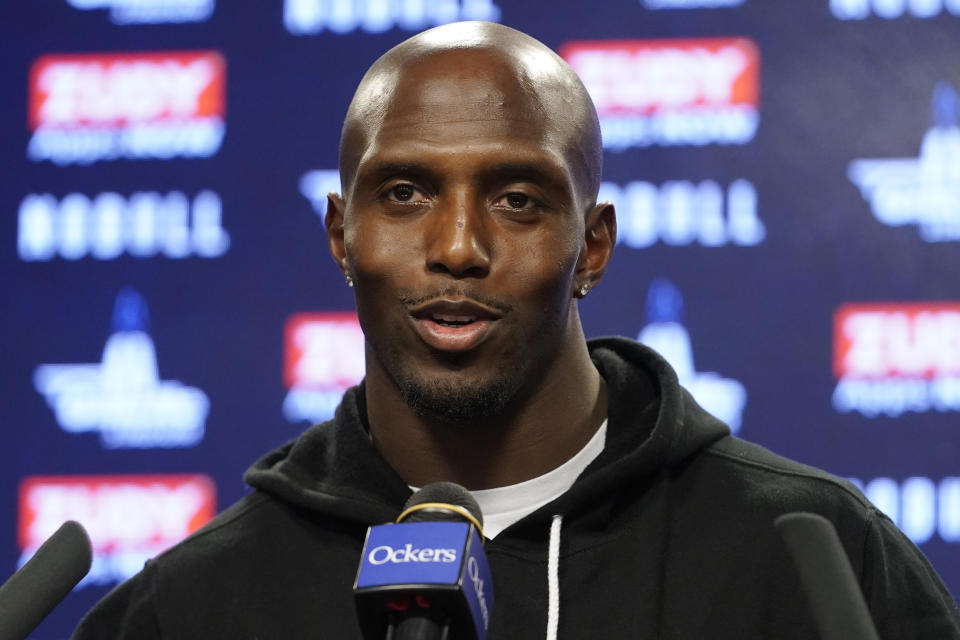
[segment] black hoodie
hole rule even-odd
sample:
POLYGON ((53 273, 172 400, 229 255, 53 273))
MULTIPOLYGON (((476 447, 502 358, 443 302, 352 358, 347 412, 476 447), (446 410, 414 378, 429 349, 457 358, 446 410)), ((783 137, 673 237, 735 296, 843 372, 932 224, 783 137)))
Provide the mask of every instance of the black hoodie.
MULTIPOLYGON (((679 384, 670 366, 650 349, 623 338, 590 340, 591 356, 607 383, 609 403, 606 447, 567 493, 504 530, 486 546, 494 583, 495 601, 488 639, 495 640, 548 638, 548 544, 552 526, 559 543, 555 615, 560 639, 810 639, 818 637, 794 568, 771 522, 780 514, 795 511, 819 512, 835 524, 883 639, 960 639, 960 611, 923 555, 849 483, 730 436, 726 426, 702 410, 679 384)), ((309 429, 298 440, 268 454, 247 472, 246 481, 256 489, 194 535, 148 563, 142 572, 107 595, 83 620, 74 638, 359 638, 351 591, 367 526, 393 521, 411 492, 371 444, 365 424, 363 385, 348 391, 333 420, 309 429)))

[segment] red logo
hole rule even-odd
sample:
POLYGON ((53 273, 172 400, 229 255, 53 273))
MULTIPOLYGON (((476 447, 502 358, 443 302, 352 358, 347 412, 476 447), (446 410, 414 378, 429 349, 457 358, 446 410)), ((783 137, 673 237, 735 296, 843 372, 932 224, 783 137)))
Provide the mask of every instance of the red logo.
POLYGON ((752 41, 744 38, 691 39, 583 41, 567 43, 560 50, 560 54, 576 71, 588 88, 600 114, 619 113, 651 114, 661 110, 698 106, 758 105, 759 53, 752 41))
POLYGON ((834 374, 839 379, 868 379, 891 378, 930 379, 960 375, 960 303, 934 303, 854 304, 839 307, 834 318, 834 374))
POLYGON ((615 149, 632 146, 725 143, 742 144, 753 138, 758 120, 760 55, 756 45, 747 38, 731 38, 583 41, 570 42, 560 48, 559 53, 579 75, 590 94, 598 111, 606 147, 615 149))
POLYGON ((27 149, 28 158, 35 161, 49 160, 62 165, 125 158, 209 157, 219 149, 224 133, 226 63, 217 51, 182 51, 109 54, 46 55, 35 61, 30 72, 28 124, 34 132, 27 149))
POLYGON ((225 61, 217 51, 192 52, 153 52, 147 53, 48 55, 37 59, 30 70, 29 127, 34 130, 42 126, 70 126, 96 124, 124 125, 130 123, 224 116, 225 61))
POLYGON ((316 389, 345 389, 356 384, 363 378, 365 369, 364 354, 364 337, 355 312, 330 312, 326 313, 298 313, 288 319, 285 334, 285 358, 284 377, 287 388, 316 389))
POLYGON ((137 550, 147 551, 152 555, 178 542, 210 520, 216 512, 216 494, 214 482, 207 475, 188 475, 70 476, 37 476, 25 478, 20 484, 18 537, 21 550, 32 552, 66 520, 76 520, 87 528, 96 554, 122 553, 137 550))

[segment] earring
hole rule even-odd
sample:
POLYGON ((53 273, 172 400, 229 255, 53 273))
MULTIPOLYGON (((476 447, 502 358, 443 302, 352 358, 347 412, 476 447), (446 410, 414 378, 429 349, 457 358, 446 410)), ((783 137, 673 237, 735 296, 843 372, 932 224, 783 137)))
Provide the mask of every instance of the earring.
POLYGON ((342 259, 340 264, 345 280, 347 286, 353 288, 354 284, 353 280, 349 272, 348 268, 348 264, 346 258, 342 259))
POLYGON ((590 285, 585 283, 578 288, 577 292, 577 296, 581 298, 586 296, 590 289, 590 285))

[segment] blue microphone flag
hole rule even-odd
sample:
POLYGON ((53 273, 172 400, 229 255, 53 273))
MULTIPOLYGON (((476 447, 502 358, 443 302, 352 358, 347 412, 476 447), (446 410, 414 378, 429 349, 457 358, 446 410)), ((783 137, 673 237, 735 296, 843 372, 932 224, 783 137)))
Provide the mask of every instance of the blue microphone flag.
POLYGON ((465 522, 428 521, 374 526, 369 529, 355 585, 355 592, 359 609, 365 612, 361 619, 386 615, 392 598, 407 596, 427 596, 446 608, 454 622, 467 637, 484 640, 493 603, 492 582, 481 539, 475 527, 465 522), (472 624, 466 623, 467 616, 472 624))

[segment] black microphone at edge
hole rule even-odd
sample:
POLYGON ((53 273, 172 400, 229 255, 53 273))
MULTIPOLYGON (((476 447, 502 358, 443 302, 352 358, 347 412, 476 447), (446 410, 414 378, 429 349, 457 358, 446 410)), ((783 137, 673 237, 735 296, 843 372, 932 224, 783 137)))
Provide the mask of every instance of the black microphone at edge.
POLYGON ((76 521, 67 521, 39 547, 34 555, 0 587, 0 640, 24 640, 69 593, 89 571, 92 561, 92 550, 90 540, 84 528, 76 521))
POLYGON ((785 543, 796 566, 821 640, 880 640, 855 575, 834 526, 825 518, 816 514, 804 512, 782 514, 774 520, 774 524, 785 543))
POLYGON ((437 482, 423 487, 409 498, 395 524, 381 525, 369 528, 355 590, 358 614, 366 640, 484 640, 489 619, 489 607, 493 605, 492 583, 483 550, 482 515, 479 505, 467 489, 452 482, 437 482), (414 574, 401 565, 409 560, 415 557, 414 566, 447 561, 456 577, 448 581, 418 583, 414 574), (408 537, 396 538, 408 544, 395 549, 372 542, 375 533, 390 534, 393 526, 414 523, 422 524, 422 529, 408 537), (467 535, 451 543, 445 534, 435 539, 444 541, 452 548, 432 549, 426 541, 441 523, 467 524, 467 535), (369 571, 371 564, 386 564, 399 561, 399 578, 365 587, 361 584, 364 571, 369 571))

